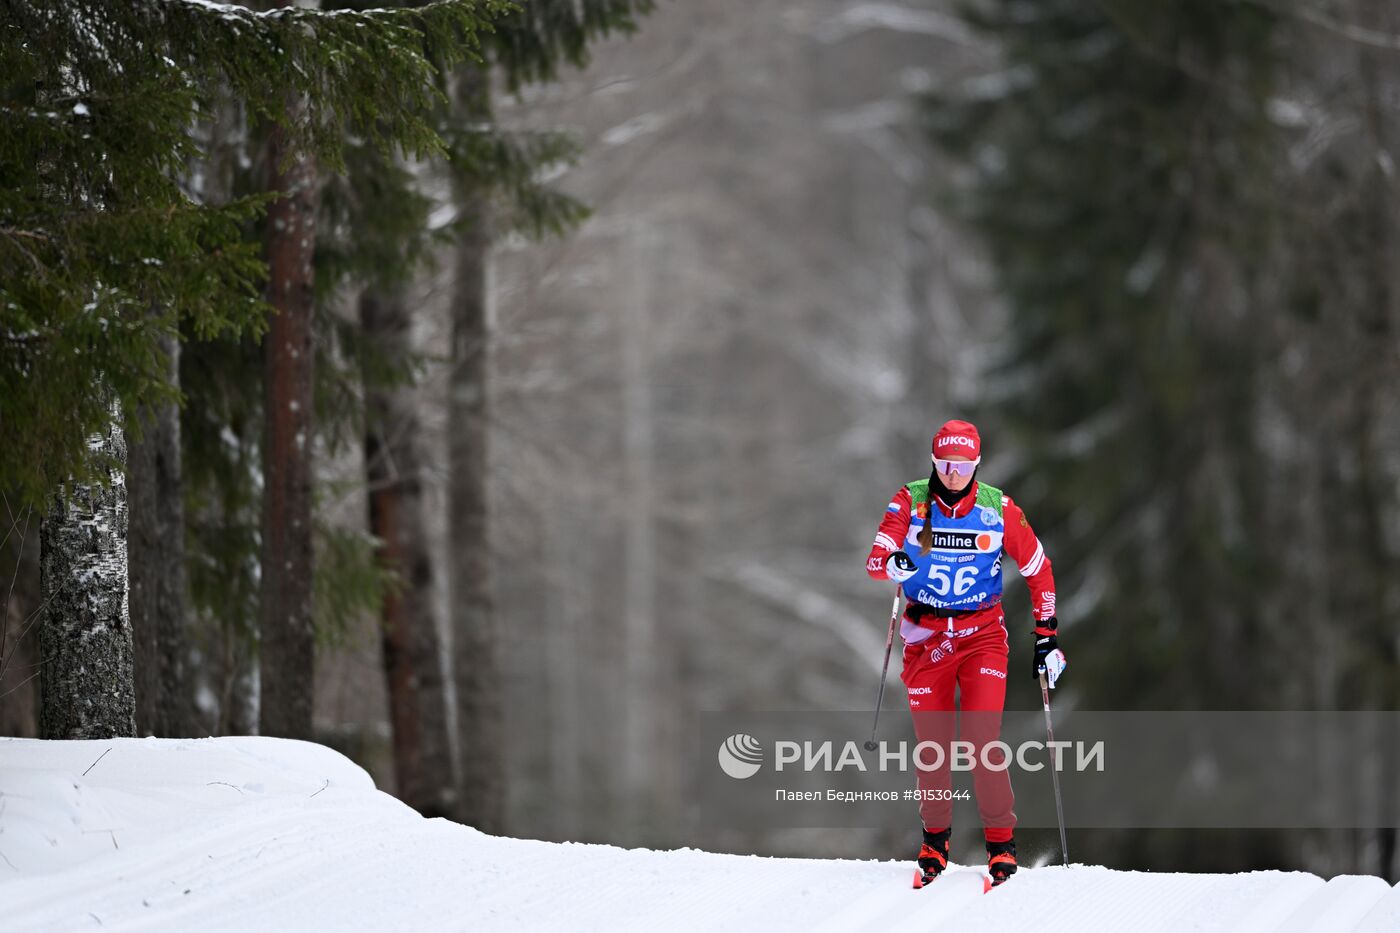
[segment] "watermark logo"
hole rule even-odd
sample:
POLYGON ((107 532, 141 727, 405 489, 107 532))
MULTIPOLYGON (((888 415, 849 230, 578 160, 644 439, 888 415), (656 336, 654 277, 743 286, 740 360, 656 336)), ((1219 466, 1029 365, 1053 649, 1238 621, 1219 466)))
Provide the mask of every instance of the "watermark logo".
POLYGON ((745 733, 738 733, 730 736, 721 744, 718 753, 718 760, 721 768, 729 777, 742 780, 753 776, 761 767, 763 756, 762 746, 754 737, 745 733))

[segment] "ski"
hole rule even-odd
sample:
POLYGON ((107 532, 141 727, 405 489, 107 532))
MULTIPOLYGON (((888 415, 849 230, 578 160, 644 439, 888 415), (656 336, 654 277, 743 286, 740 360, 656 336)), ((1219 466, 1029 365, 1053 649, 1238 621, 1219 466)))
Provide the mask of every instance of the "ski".
POLYGON ((944 874, 951 874, 955 876, 964 876, 975 875, 982 883, 982 894, 989 891, 993 887, 1003 882, 995 882, 986 874, 976 870, 971 871, 965 870, 948 873, 925 873, 921 868, 914 868, 912 888, 917 890, 934 883, 944 874))

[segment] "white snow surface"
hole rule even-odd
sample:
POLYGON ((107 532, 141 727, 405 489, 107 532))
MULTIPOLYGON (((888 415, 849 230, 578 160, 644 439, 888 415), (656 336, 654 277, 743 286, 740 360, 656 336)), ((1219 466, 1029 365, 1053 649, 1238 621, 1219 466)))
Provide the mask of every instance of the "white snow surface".
POLYGON ((86 930, 199 931, 444 930, 933 930, 1055 933, 1059 931, 1400 931, 1400 890, 1373 876, 1339 876, 1327 881, 1309 873, 1155 874, 1084 865, 1024 867, 1009 884, 984 894, 980 869, 957 867, 922 891, 913 891, 911 860, 825 860, 724 855, 688 849, 660 851, 494 837, 442 819, 426 819, 375 787, 365 771, 330 749, 311 743, 255 737, 128 739, 66 742, 0 738, 0 930, 29 932, 86 930))

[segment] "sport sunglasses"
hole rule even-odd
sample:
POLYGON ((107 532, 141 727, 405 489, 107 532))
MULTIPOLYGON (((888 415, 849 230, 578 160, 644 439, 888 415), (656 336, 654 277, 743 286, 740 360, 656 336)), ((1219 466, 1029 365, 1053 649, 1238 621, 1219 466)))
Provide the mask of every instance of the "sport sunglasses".
POLYGON ((972 476, 980 463, 980 456, 976 460, 968 461, 956 461, 933 458, 933 463, 936 471, 944 475, 972 476))

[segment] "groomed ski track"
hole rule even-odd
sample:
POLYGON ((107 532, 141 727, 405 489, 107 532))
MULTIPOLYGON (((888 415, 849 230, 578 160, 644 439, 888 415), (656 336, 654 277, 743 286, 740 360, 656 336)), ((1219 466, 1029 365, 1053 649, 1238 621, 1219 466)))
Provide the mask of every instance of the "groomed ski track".
POLYGON ((1309 873, 1175 874, 1130 872, 1083 865, 1024 868, 1006 885, 983 894, 979 869, 957 865, 926 889, 913 891, 911 861, 814 860, 714 854, 690 849, 659 851, 493 837, 444 820, 427 820, 375 788, 365 772, 329 748, 294 741, 240 737, 196 740, 129 739, 79 743, 0 738, 0 931, 24 933, 52 931, 471 930, 623 930, 982 931, 1046 933, 1089 931, 1400 932, 1400 890, 1372 876, 1340 876, 1327 881, 1309 873))

